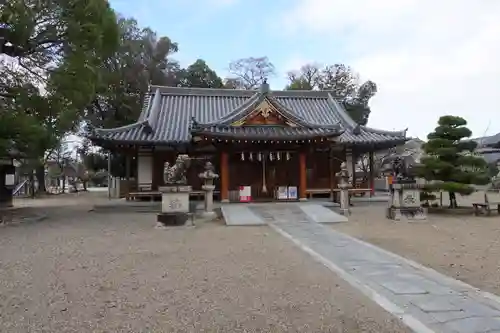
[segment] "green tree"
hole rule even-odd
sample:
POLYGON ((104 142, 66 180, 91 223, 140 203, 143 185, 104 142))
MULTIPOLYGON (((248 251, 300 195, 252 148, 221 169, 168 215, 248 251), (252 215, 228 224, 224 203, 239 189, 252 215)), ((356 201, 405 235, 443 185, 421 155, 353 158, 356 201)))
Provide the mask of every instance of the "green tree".
POLYGON ((183 87, 211 88, 223 88, 224 86, 222 79, 218 76, 216 72, 209 67, 204 60, 199 59, 185 69, 182 70, 180 74, 180 86, 183 87))
POLYGON ((313 90, 313 86, 307 79, 299 77, 290 82, 286 87, 285 90, 313 90))
POLYGON ((468 138, 472 135, 471 131, 466 127, 467 123, 464 118, 447 115, 439 118, 438 125, 433 132, 427 136, 428 140, 423 146, 424 151, 427 156, 421 159, 421 166, 416 171, 419 176, 434 183, 429 186, 429 190, 441 190, 449 192, 450 198, 450 208, 457 208, 456 193, 467 195, 474 191, 472 184, 483 185, 490 183, 490 177, 488 176, 487 163, 482 157, 476 156, 472 153, 478 144, 471 140, 463 140, 468 138))
POLYGON ((306 64, 298 70, 288 72, 288 84, 285 89, 290 90, 327 90, 331 92, 332 96, 343 104, 349 114, 355 122, 361 125, 366 125, 371 111, 369 105, 370 98, 374 96, 377 91, 376 84, 370 80, 360 85, 358 74, 354 72, 352 68, 343 64, 338 64, 322 66, 317 64, 306 64))
POLYGON ((369 104, 370 99, 376 94, 377 90, 376 84, 372 81, 367 81, 358 87, 356 91, 354 97, 343 99, 343 105, 347 112, 355 122, 361 125, 367 125, 368 121, 371 111, 369 104))
POLYGON ((7 56, 1 64, 0 93, 2 100, 0 111, 0 150, 12 146, 38 162, 38 176, 42 191, 44 182, 44 169, 42 161, 67 132, 75 128, 81 111, 93 98, 98 77, 97 67, 116 49, 118 32, 115 14, 106 0, 11 0, 0 5, 0 53, 7 56))
POLYGON ((108 128, 121 126, 137 121, 144 98, 150 84, 175 86, 179 85, 179 76, 180 68, 177 62, 170 60, 169 56, 178 51, 178 46, 167 37, 159 37, 150 28, 141 28, 134 19, 120 18, 118 22, 119 30, 119 47, 114 53, 98 66, 98 71, 100 79, 96 88, 97 92, 94 99, 87 105, 83 119, 86 132, 92 127, 101 127, 108 128))

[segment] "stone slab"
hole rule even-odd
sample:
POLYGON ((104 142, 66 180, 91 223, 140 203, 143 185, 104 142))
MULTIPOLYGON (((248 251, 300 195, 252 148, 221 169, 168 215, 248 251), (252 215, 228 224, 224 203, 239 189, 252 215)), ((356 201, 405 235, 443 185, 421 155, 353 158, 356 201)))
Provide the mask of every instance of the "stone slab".
POLYGON ((347 217, 339 214, 321 205, 317 204, 308 204, 306 205, 299 205, 300 209, 302 210, 311 221, 318 223, 335 223, 346 222, 348 221, 347 217))
POLYGON ((494 330, 500 330, 500 318, 490 318, 468 317, 470 318, 465 318, 451 321, 443 324, 443 328, 448 331, 453 329, 453 332, 462 333, 482 333, 491 332, 494 330))
POLYGON ((392 281, 388 280, 390 281, 381 282, 380 285, 397 295, 414 295, 427 294, 428 292, 427 290, 416 285, 414 285, 408 281, 392 281))
POLYGON ((249 209, 250 208, 243 204, 225 204, 221 206, 221 212, 226 225, 231 226, 239 226, 262 225, 268 224, 260 217, 249 209))
POLYGON ((336 231, 320 223, 303 223, 301 214, 289 209, 286 223, 281 221, 282 217, 274 211, 267 212, 276 219, 269 219, 268 223, 281 234, 341 277, 385 309, 399 318, 414 331, 420 333, 436 332, 450 333, 465 332, 472 333, 500 331, 500 301, 484 292, 478 292, 477 289, 404 258, 362 241, 336 231))
POLYGON ((416 306, 421 310, 425 312, 443 312, 458 311, 462 311, 462 308, 452 302, 452 298, 448 297, 437 297, 433 295, 423 295, 419 296, 413 296, 410 301, 412 304, 416 306))

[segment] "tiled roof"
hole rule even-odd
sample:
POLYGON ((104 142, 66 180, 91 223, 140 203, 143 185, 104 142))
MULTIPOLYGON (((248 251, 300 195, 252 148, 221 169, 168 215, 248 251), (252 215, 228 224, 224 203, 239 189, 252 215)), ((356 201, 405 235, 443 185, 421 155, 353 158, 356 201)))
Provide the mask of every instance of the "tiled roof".
POLYGON ((240 127, 213 125, 215 126, 204 127, 196 132, 202 133, 206 136, 210 136, 238 138, 252 140, 264 139, 269 140, 277 140, 287 138, 297 140, 305 139, 315 137, 323 137, 336 136, 340 134, 339 129, 329 128, 308 128, 294 127, 272 126, 238 126, 240 127))
POLYGON ((209 125, 226 124, 262 100, 264 93, 271 102, 278 103, 280 107, 298 122, 309 128, 335 128, 343 132, 340 136, 340 142, 356 144, 402 142, 406 139, 406 131, 383 131, 357 125, 348 115, 345 110, 332 96, 328 91, 276 91, 266 92, 247 90, 184 88, 156 86, 150 86, 150 92, 146 97, 142 111, 137 123, 114 129, 96 129, 93 140, 112 140, 116 141, 143 144, 151 143, 164 144, 173 144, 189 142, 191 138, 192 118, 202 124, 209 125))
POLYGON ((498 133, 496 134, 491 136, 487 136, 474 139, 472 139, 478 143, 478 147, 500 147, 500 133, 498 133))

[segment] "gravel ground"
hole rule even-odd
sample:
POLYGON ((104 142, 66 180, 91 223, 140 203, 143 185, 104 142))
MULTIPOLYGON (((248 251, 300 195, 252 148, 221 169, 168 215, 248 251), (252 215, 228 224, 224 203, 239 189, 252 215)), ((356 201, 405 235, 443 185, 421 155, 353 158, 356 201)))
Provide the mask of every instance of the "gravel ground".
POLYGON ((164 230, 153 229, 155 216, 150 214, 107 214, 87 213, 85 205, 71 206, 50 211, 50 218, 38 223, 20 224, 0 229, 0 332, 93 332, 367 332, 410 332, 393 317, 349 286, 327 269, 267 227, 226 227, 216 223, 206 224, 200 227, 181 227, 164 230))
POLYGON ((355 206, 352 210, 352 215, 347 223, 333 225, 334 229, 346 233, 430 267, 440 272, 487 291, 500 295, 500 218, 497 214, 490 217, 476 217, 472 215, 438 215, 430 214, 427 221, 414 223, 396 222, 385 218, 384 206, 375 204, 367 206, 355 206))

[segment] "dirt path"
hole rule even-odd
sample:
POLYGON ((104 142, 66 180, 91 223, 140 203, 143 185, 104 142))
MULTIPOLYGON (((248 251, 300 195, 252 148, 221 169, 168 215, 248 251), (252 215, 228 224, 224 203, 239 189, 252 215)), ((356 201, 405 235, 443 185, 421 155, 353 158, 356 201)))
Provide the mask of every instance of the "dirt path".
POLYGON ((428 221, 420 223, 400 223, 388 220, 385 217, 383 205, 355 206, 348 223, 334 225, 335 230, 346 233, 435 269, 440 272, 487 291, 500 295, 500 216, 488 217, 430 215, 428 221))
POLYGON ((354 290, 324 267, 267 227, 227 227, 213 223, 195 228, 181 228, 165 230, 153 229, 154 216, 146 214, 115 215, 90 213, 77 205, 55 210, 53 217, 39 223, 13 226, 0 229, 0 332, 275 332, 409 332, 397 320, 354 290))

